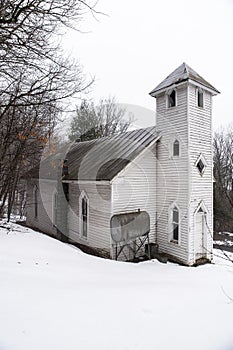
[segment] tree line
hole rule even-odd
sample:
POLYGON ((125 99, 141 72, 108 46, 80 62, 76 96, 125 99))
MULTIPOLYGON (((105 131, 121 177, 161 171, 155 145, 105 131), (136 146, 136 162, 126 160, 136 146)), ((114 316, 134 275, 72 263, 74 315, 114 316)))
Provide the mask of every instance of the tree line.
POLYGON ((134 115, 131 113, 127 113, 125 108, 116 102, 115 96, 106 98, 100 99, 99 103, 96 106, 93 101, 83 100, 80 105, 81 106, 76 106, 76 112, 72 119, 71 124, 69 131, 69 141, 85 141, 108 136, 125 132, 127 131, 134 121, 134 115))
MULTIPOLYGON (((226 231, 233 232, 233 125, 229 125, 226 129, 222 128, 214 133, 213 138, 213 149, 214 201, 214 231, 217 232, 226 231)), ((82 141, 94 139, 100 137, 111 135, 117 133, 126 131, 133 121, 133 116, 130 116, 129 119, 124 119, 125 110, 120 108, 116 105, 115 100, 110 98, 111 99, 101 100, 98 106, 95 106, 93 102, 89 102, 85 100, 76 109, 76 113, 72 120, 69 135, 69 139, 72 141, 82 141)))
MULTIPOLYGON (((62 115, 66 112, 71 98, 79 96, 82 92, 86 92, 93 81, 87 81, 79 62, 66 56, 58 42, 61 35, 69 28, 79 31, 79 24, 88 11, 94 15, 98 14, 95 2, 90 0, 0 0, 0 7, 0 114, 0 218, 6 211, 9 220, 14 205, 20 199, 20 208, 25 201, 25 184, 20 180, 29 170, 39 163, 43 151, 46 145, 54 146, 50 142, 56 126, 62 115)), ((133 120, 123 121, 124 110, 118 106, 113 98, 101 100, 98 107, 85 99, 76 110, 76 115, 79 119, 80 127, 73 119, 71 131, 70 140, 78 138, 82 140, 104 136, 126 131, 133 120)))
POLYGON ((213 150, 214 158, 213 156, 214 170, 214 229, 216 232, 220 232, 224 231, 233 232, 233 125, 229 125, 226 129, 220 129, 214 133, 213 142, 213 150))
POLYGON ((87 89, 91 82, 86 81, 81 66, 75 61, 65 56, 57 40, 58 36, 67 28, 75 28, 87 11, 96 12, 89 0, 0 0, 0 7, 0 129, 0 218, 2 215, 7 202, 8 208, 8 217, 11 211, 20 177, 39 160, 42 150, 52 134, 58 119, 65 107, 64 102, 71 97, 76 95, 87 89))
MULTIPOLYGON (((20 180, 22 175, 39 162, 43 149, 48 142, 60 117, 65 110, 69 99, 86 90, 92 82, 86 80, 82 69, 78 62, 65 56, 56 39, 68 28, 78 29, 78 25, 88 11, 96 13, 95 6, 88 0, 0 0, 0 7, 0 151, 0 218, 7 207, 8 219, 20 188, 20 180)), ((214 226, 216 231, 224 230, 233 231, 233 182, 232 178, 233 146, 233 125, 226 130, 220 130, 215 132, 213 140, 214 160, 214 226)), ((93 102, 85 100, 76 108, 76 113, 71 123, 69 138, 72 141, 83 141, 126 131, 133 122, 133 116, 125 117, 125 110, 119 107, 114 98, 101 99, 97 107, 93 102)))

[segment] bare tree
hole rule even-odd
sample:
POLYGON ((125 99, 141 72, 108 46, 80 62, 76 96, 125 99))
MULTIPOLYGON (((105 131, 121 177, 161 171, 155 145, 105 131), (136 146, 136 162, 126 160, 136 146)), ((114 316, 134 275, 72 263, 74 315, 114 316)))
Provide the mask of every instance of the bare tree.
POLYGON ((76 115, 73 117, 69 133, 69 139, 72 141, 79 140, 77 141, 82 141, 94 139, 101 137, 108 136, 125 132, 133 124, 134 118, 132 114, 127 115, 126 110, 119 105, 114 98, 109 97, 109 98, 100 100, 99 104, 96 107, 93 102, 83 101, 80 106, 76 107, 76 115))
POLYGON ((81 20, 86 11, 95 11, 89 1, 69 0, 0 0, 0 69, 1 73, 0 82, 0 200, 0 216, 2 215, 4 206, 8 201, 8 217, 9 217, 15 197, 16 188, 22 173, 39 160, 42 149, 52 133, 58 117, 64 111, 64 101, 86 89, 91 82, 86 82, 81 68, 78 63, 65 57, 54 35, 59 35, 65 27, 76 28, 76 23, 81 20))
POLYGON ((227 130, 221 129, 214 134, 214 166, 215 188, 214 208, 215 210, 215 230, 233 230, 233 124, 228 126, 227 130))

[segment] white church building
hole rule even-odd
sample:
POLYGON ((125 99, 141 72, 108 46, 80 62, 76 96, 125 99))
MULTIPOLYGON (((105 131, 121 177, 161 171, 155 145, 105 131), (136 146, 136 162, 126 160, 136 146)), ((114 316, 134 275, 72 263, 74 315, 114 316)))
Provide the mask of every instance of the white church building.
POLYGON ((156 87, 150 94, 156 101, 156 126, 132 131, 119 135, 82 142, 75 142, 66 153, 57 155, 42 162, 38 168, 32 170, 27 181, 27 225, 38 229, 53 236, 68 242, 75 243, 81 247, 88 247, 102 256, 114 259, 129 260, 146 253, 150 258, 159 253, 172 260, 190 266, 203 262, 212 260, 213 238, 213 180, 212 149, 212 97, 220 92, 210 84, 184 62, 156 87), (51 166, 54 160, 66 159, 60 171, 51 166))

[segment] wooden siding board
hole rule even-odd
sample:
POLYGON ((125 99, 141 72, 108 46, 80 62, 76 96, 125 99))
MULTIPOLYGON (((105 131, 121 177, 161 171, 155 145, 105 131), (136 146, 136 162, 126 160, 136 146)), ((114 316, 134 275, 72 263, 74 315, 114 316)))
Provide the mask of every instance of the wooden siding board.
MULTIPOLYGON (((156 144, 155 144, 145 150, 115 178, 112 182, 113 199, 112 204, 112 214, 114 215, 128 212, 141 211, 147 211, 150 216, 150 241, 155 243, 155 232, 156 210, 156 144)), ((141 252, 144 253, 144 247, 141 252)))
POLYGON ((26 223, 28 226, 36 228, 41 231, 49 234, 56 237, 56 229, 52 223, 52 198, 54 191, 56 187, 56 182, 51 182, 43 181, 33 180, 28 180, 27 183, 27 214, 26 223), (34 203, 33 192, 34 186, 37 186, 39 190, 38 203, 38 216, 39 217, 35 218, 34 213, 34 203))
MULTIPOLYGON (((89 246, 94 248, 98 248, 110 252, 110 219, 111 215, 110 211, 111 205, 111 190, 110 185, 96 185, 92 183, 91 185, 86 184, 81 186, 77 184, 70 184, 69 194, 68 226, 69 230, 68 236, 71 241, 89 246), (84 190, 90 200, 89 201, 90 206, 89 215, 89 230, 87 239, 82 238, 80 234, 79 209, 79 200, 80 194, 84 190)), ((52 223, 52 197, 56 186, 56 182, 45 182, 39 188, 41 191, 38 202, 38 218, 34 218, 34 206, 30 204, 27 207, 27 225, 31 226, 56 237, 56 229, 52 223)), ((28 181, 27 198, 27 203, 33 203, 33 188, 39 182, 36 180, 34 181, 28 181)))
POLYGON ((94 183, 86 184, 81 185, 75 184, 70 184, 70 209, 68 213, 69 231, 69 235, 72 240, 78 243, 86 245, 91 247, 105 250, 110 252, 110 229, 111 207, 111 189, 110 185, 99 185, 94 183), (87 196, 89 200, 89 212, 88 231, 88 235, 87 239, 83 238, 80 232, 79 209, 79 201, 80 195, 84 191, 87 196))
MULTIPOLYGON (((149 137, 149 146, 144 150, 137 148, 138 153, 131 157, 131 162, 124 166, 112 181, 105 184, 96 182, 74 183, 69 185, 70 189, 68 218, 69 226, 69 237, 72 241, 113 253, 110 231, 110 222, 112 215, 141 210, 146 210, 150 216, 151 224, 150 241, 159 243, 159 250, 175 257, 184 263, 191 264, 195 262, 195 214, 199 204, 203 202, 208 211, 207 222, 207 257, 212 256, 213 204, 212 143, 212 127, 211 123, 212 111, 212 96, 210 92, 204 90, 204 108, 197 107, 196 86, 187 82, 177 86, 177 107, 166 108, 166 93, 157 96, 157 129, 161 134, 161 138, 157 143, 154 135, 149 137), (169 241, 168 227, 169 217, 169 207, 174 202, 179 206, 181 217, 181 236, 179 244, 169 241), (84 191, 89 200, 88 238, 84 239, 80 233, 80 196, 84 191), (201 154, 204 156, 207 166, 204 172, 201 176, 195 164, 201 154), (172 144, 176 138, 180 141, 181 153, 179 157, 172 157, 171 152, 172 144)), ((27 224, 56 236, 56 230, 51 223, 52 213, 52 198, 56 183, 51 182, 43 187, 38 205, 38 219, 34 218, 34 205, 28 205, 27 224)), ((28 202, 33 201, 33 187, 37 182, 28 180, 28 202)), ((132 154, 131 144, 127 140, 126 144, 121 144, 120 148, 125 155, 132 154)), ((143 131, 138 131, 137 141, 142 140, 146 144, 147 136, 143 131)), ((112 170, 113 165, 109 164, 103 169, 107 172, 112 170)))
POLYGON ((165 93, 157 96, 157 130, 165 130, 162 134, 161 140, 158 144, 157 167, 157 176, 158 182, 157 195, 158 229, 159 245, 161 249, 170 254, 173 254, 185 263, 191 264, 194 263, 195 211, 202 200, 209 211, 208 222, 208 226, 211 230, 208 234, 207 249, 211 252, 207 254, 209 258, 212 251, 212 227, 213 215, 212 204, 213 198, 212 175, 212 132, 211 125, 212 103, 212 95, 208 91, 204 91, 204 108, 197 107, 196 88, 193 84, 188 86, 183 84, 177 87, 177 101, 178 105, 174 108, 166 108, 166 98, 165 93), (168 208, 174 199, 180 208, 184 219, 181 223, 182 233, 180 246, 175 245, 168 242, 168 208), (177 132, 178 139, 181 139, 181 156, 175 162, 169 154, 169 143, 177 132), (207 166, 203 175, 201 176, 196 166, 197 160, 201 153, 204 156, 207 166), (163 207, 159 212, 159 206, 163 207))
POLYGON ((207 234, 207 255, 210 259, 212 254, 213 223, 213 186, 212 163, 212 129, 211 125, 212 113, 212 95, 206 91, 204 93, 204 108, 196 107, 196 90, 195 86, 190 86, 189 100, 190 110, 190 158, 192 182, 191 191, 190 214, 191 218, 190 223, 190 230, 191 236, 190 245, 190 249, 193 253, 193 258, 194 260, 195 248, 195 244, 194 240, 195 236, 195 218, 194 214, 199 204, 203 201, 208 211, 207 221, 209 228, 207 234), (207 166, 203 175, 201 176, 195 164, 201 153, 207 162, 207 166))
POLYGON ((177 106, 173 108, 166 108, 166 96, 163 94, 157 97, 157 130, 163 130, 161 140, 158 144, 157 165, 157 208, 158 222, 157 224, 159 249, 163 252, 176 257, 184 263, 188 263, 188 212, 189 200, 188 195, 189 183, 188 152, 188 126, 187 103, 187 85, 177 86, 177 106), (169 242, 168 229, 168 221, 169 207, 174 201, 179 206, 181 213, 181 236, 180 245, 169 242), (180 142, 181 148, 181 154, 179 158, 171 156, 171 144, 177 137, 180 142))

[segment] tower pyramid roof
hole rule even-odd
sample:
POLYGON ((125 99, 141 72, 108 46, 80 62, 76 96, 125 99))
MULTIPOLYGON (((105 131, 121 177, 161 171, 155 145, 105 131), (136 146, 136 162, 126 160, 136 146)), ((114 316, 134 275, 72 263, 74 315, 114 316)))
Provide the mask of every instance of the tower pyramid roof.
POLYGON ((212 91, 213 94, 216 94, 220 92, 203 78, 195 71, 185 63, 183 63, 169 75, 154 89, 150 92, 150 95, 154 97, 164 89, 165 89, 173 85, 174 85, 178 84, 184 81, 191 80, 207 88, 212 91))

